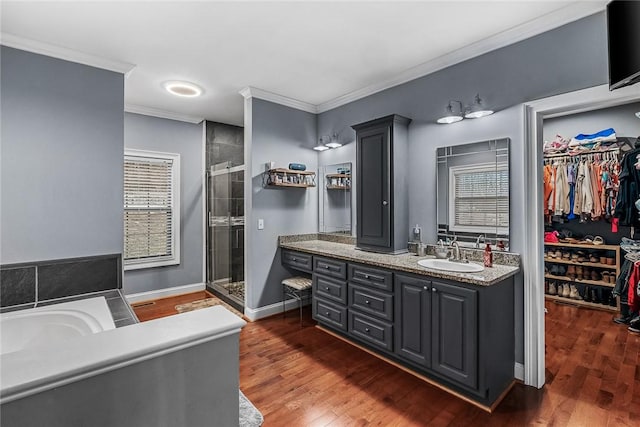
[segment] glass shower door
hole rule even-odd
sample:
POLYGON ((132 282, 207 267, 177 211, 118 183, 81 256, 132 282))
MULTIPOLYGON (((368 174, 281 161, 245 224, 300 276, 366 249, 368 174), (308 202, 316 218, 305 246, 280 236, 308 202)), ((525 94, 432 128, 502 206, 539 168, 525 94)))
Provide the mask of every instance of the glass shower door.
POLYGON ((208 216, 208 244, 207 281, 213 289, 233 302, 240 307, 244 306, 245 293, 244 278, 244 165, 232 166, 231 162, 223 162, 212 166, 208 172, 208 198, 207 202, 208 216))

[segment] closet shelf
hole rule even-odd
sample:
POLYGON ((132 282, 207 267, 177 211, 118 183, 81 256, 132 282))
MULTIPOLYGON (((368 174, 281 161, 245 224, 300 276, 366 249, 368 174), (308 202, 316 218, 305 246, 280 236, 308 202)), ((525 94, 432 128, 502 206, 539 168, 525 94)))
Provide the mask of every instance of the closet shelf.
POLYGON ((617 266, 615 264, 613 265, 597 263, 587 262, 580 262, 562 259, 545 257, 543 261, 553 263, 566 264, 580 266, 593 267, 604 268, 608 269, 617 270, 617 266))
POLYGON ((601 281, 597 281, 584 279, 576 279, 578 278, 573 279, 569 277, 565 276, 558 276, 546 273, 543 277, 550 279, 581 284, 586 284, 597 285, 599 286, 612 288, 616 285, 611 283, 601 281))
POLYGON ((545 294, 545 299, 552 300, 557 303, 573 305, 608 311, 616 312, 619 309, 615 306, 612 306, 601 304, 572 299, 555 295, 551 295, 545 294))
POLYGON ((544 245, 547 246, 564 247, 573 248, 577 248, 591 250, 614 250, 614 251, 619 249, 619 245, 609 245, 601 244, 603 245, 585 244, 559 243, 545 242, 544 245))

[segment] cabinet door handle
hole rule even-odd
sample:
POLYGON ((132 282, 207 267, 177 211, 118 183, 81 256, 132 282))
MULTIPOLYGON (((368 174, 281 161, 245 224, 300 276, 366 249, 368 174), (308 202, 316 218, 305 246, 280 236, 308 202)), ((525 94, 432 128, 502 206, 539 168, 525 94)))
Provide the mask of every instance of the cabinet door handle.
POLYGON ((365 279, 369 279, 369 275, 365 274, 364 277, 365 279))
POLYGON ((294 257, 293 256, 292 261, 296 261, 296 258, 294 257))
POLYGON ((330 317, 330 312, 326 312, 326 316, 330 317))
POLYGON ((432 286, 431 291, 435 293, 436 291, 437 293, 437 290, 434 286, 433 288, 432 286))
POLYGON ((370 332, 370 329, 369 328, 365 328, 365 332, 368 333, 370 332))
POLYGON ((388 204, 389 203, 385 200, 383 200, 382 204, 384 205, 382 206, 387 206, 388 204))
POLYGON ((330 291, 330 288, 329 287, 325 287, 326 292, 327 291, 330 291))
POLYGON ((365 300, 365 304, 370 304, 369 300, 365 300))
POLYGON ((325 269, 329 269, 331 267, 327 265, 326 264, 325 269))

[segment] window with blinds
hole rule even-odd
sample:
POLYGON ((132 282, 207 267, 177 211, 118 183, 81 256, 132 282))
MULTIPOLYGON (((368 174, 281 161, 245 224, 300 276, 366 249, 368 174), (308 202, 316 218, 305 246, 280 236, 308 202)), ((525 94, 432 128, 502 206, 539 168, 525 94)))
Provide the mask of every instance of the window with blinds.
POLYGON ((498 233, 508 233, 509 221, 509 172, 506 164, 487 164, 487 165, 456 167, 450 168, 450 196, 449 211, 450 229, 454 231, 484 232, 489 228, 496 229, 498 233))
POLYGON ((124 264, 126 270, 166 265, 179 264, 179 170, 180 154, 151 152, 138 150, 125 150, 124 165, 124 264))

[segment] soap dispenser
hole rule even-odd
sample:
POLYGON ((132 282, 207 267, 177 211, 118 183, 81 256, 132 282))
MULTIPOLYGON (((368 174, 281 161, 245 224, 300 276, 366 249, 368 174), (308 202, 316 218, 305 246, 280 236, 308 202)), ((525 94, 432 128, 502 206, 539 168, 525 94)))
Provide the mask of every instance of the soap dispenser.
POLYGON ((421 243, 421 229, 417 223, 413 230, 412 234, 413 236, 412 241, 415 243, 421 243))

